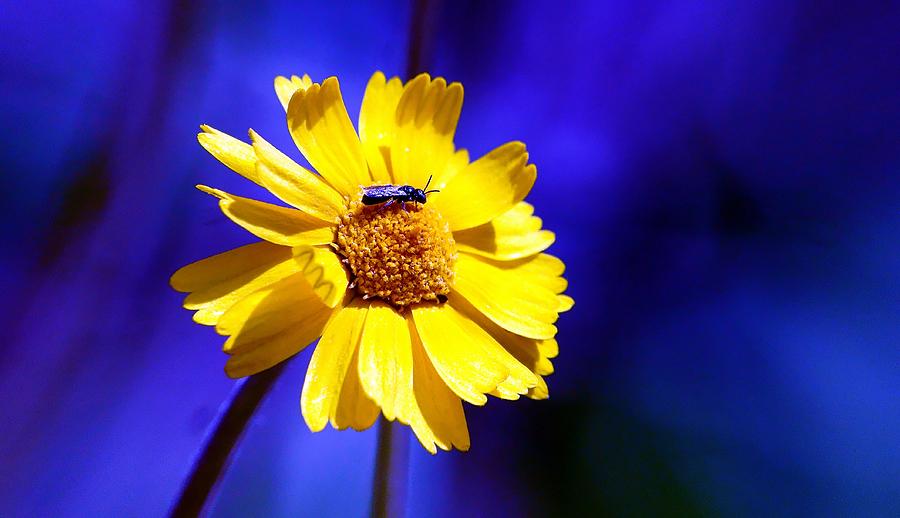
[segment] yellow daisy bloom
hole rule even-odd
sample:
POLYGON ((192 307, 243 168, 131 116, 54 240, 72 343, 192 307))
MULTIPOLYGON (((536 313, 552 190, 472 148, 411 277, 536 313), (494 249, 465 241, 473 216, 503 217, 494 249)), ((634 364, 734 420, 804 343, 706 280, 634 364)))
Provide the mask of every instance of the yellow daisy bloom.
POLYGON ((267 189, 290 207, 260 202, 201 185, 197 188, 218 198, 224 215, 262 240, 180 268, 170 279, 174 289, 188 293, 183 307, 195 311, 194 320, 225 335, 226 373, 232 377, 245 377, 279 364, 319 338, 308 368, 301 396, 302 414, 311 431, 321 431, 329 421, 335 429, 371 427, 379 413, 410 426, 426 450, 469 449, 470 441, 461 400, 484 406, 488 394, 505 399, 549 397, 544 377, 554 371, 550 360, 558 353, 555 320, 572 306, 560 259, 543 253, 556 239, 524 200, 537 176, 522 142, 508 142, 471 163, 466 150, 454 148, 453 138, 463 99, 463 86, 423 74, 406 83, 376 72, 367 85, 356 132, 346 110, 336 77, 314 84, 309 77, 275 78, 275 91, 287 113, 287 123, 295 144, 318 174, 299 165, 251 130, 250 145, 204 124, 198 142, 227 167, 267 189), (374 185, 423 186, 432 178, 426 203, 362 204, 363 189, 374 185))

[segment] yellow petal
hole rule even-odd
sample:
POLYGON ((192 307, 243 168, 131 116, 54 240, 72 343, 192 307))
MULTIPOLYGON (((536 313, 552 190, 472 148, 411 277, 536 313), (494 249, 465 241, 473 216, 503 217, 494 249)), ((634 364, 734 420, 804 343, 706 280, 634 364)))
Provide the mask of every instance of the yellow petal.
POLYGON ((421 340, 411 319, 407 317, 412 341, 413 373, 413 381, 417 412, 413 412, 410 425, 422 445, 431 453, 437 452, 435 446, 448 451, 453 447, 466 452, 471 445, 465 417, 460 398, 452 392, 440 377, 426 353, 421 340))
POLYGON ((550 339, 556 334, 556 328, 552 324, 556 321, 558 302, 554 293, 547 288, 534 284, 523 282, 515 276, 475 256, 460 254, 457 262, 456 279, 454 289, 480 311, 497 324, 514 333, 536 339, 550 339))
POLYGON ((437 305, 417 306, 411 309, 416 329, 430 360, 446 384, 461 398, 475 405, 483 405, 486 401, 485 394, 492 391, 510 375, 509 369, 494 357, 486 353, 482 344, 483 336, 472 333, 470 328, 461 325, 461 319, 449 305, 437 305))
POLYGON ((469 152, 465 149, 459 149, 452 155, 443 171, 436 171, 433 179, 428 189, 443 189, 461 172, 469 165, 469 152))
MULTIPOLYGON (((447 304, 452 309, 449 313, 461 328, 465 329, 471 340, 481 346, 483 353, 504 366, 510 374, 498 387, 507 391, 518 394, 523 394, 530 388, 534 387, 538 383, 535 376, 529 368, 533 366, 522 361, 513 353, 513 349, 500 339, 508 340, 512 337, 521 338, 525 343, 530 344, 530 340, 511 334, 495 334, 488 331, 496 330, 497 326, 488 320, 467 301, 455 293, 450 293, 447 304)), ((534 371, 540 374, 545 373, 534 371)))
POLYGON ((256 172, 256 156, 250 145, 226 134, 207 125, 201 125, 202 132, 198 134, 198 140, 202 147, 229 168, 257 184, 261 184, 256 172))
POLYGON ((366 316, 366 307, 355 302, 338 310, 326 325, 323 335, 315 349, 307 371, 301 397, 301 407, 303 416, 309 428, 314 432, 322 430, 331 419, 333 426, 340 393, 347 371, 359 342, 359 338, 366 316))
POLYGON ((174 289, 184 292, 193 292, 185 299, 184 306, 188 309, 198 310, 193 317, 196 322, 207 325, 215 325, 223 313, 238 301, 255 291, 278 281, 300 270, 292 259, 290 248, 279 246, 263 241, 228 251, 188 265, 175 272, 170 281, 174 289))
MULTIPOLYGON (((554 370, 552 363, 549 358, 554 357, 558 354, 558 345, 555 339, 543 340, 530 339, 507 331, 488 319, 464 299, 453 293, 448 302, 456 307, 464 316, 483 329, 492 337, 521 364, 535 374, 533 380, 534 384, 528 387, 526 394, 533 399, 546 399, 549 395, 546 383, 541 376, 552 374, 554 370)), ((507 384, 502 384, 492 395, 505 399, 517 399, 522 392, 511 387, 507 384)))
POLYGON ((548 358, 554 358, 558 355, 559 351, 558 344, 556 339, 551 339, 545 340, 538 341, 537 345, 539 350, 542 355, 548 358))
POLYGON ((372 184, 362 146, 347 113, 336 78, 332 77, 325 80, 321 86, 314 84, 304 91, 298 90, 292 97, 288 107, 287 115, 288 125, 295 143, 312 166, 334 187, 344 195, 355 197, 360 196, 361 186, 372 184))
POLYGON ((557 294, 564 292, 567 287, 567 280, 561 277, 565 267, 562 261, 551 255, 544 253, 516 260, 500 261, 481 256, 480 260, 514 276, 518 282, 522 282, 537 285, 550 290, 557 294))
POLYGON ((289 79, 283 76, 277 76, 274 81, 274 85, 276 93, 284 109, 287 110, 289 102, 291 97, 297 89, 306 90, 313 83, 308 75, 304 75, 302 78, 294 75, 289 79))
POLYGON ((170 284, 176 290, 182 292, 189 292, 196 291, 227 282, 236 277, 259 266, 268 265, 284 261, 291 257, 291 248, 271 244, 265 241, 261 241, 224 252, 195 262, 181 268, 170 277, 170 284))
POLYGON ((329 222, 335 222, 346 210, 346 203, 343 197, 338 193, 320 177, 302 167, 277 149, 252 130, 249 131, 255 153, 258 158, 257 171, 260 183, 283 201, 310 215, 329 222))
POLYGON ((219 319, 216 325, 216 330, 219 334, 232 336, 223 347, 224 352, 233 354, 241 350, 246 345, 275 334, 292 324, 307 318, 313 314, 330 313, 330 308, 326 307, 313 292, 301 273, 294 273, 283 279, 255 291, 230 307, 219 319))
POLYGON ((219 205, 223 213, 237 224, 260 238, 273 243, 288 246, 310 245, 331 243, 335 234, 332 224, 299 211, 229 194, 223 191, 198 184, 198 189, 220 199, 219 205))
POLYGON ((443 78, 437 78, 432 81, 428 74, 421 74, 405 85, 398 102, 395 114, 395 130, 390 152, 393 175, 396 183, 424 187, 429 175, 441 175, 454 152, 453 138, 456 128, 463 100, 463 89, 461 84, 455 83, 448 85, 443 78))
POLYGON ((557 311, 561 313, 568 311, 574 306, 574 300, 570 297, 566 295, 557 295, 557 297, 559 304, 557 311))
POLYGON ((301 246, 294 248, 294 255, 295 259, 302 269, 302 273, 317 296, 329 307, 334 308, 342 301, 346 293, 349 280, 347 271, 334 251, 328 247, 301 246))
MULTIPOLYGON (((454 306, 466 318, 489 334, 499 344, 520 364, 527 368, 530 372, 540 375, 548 375, 553 373, 554 369, 546 353, 552 352, 554 357, 558 351, 555 339, 540 340, 524 337, 506 330, 489 319, 467 301, 458 295, 452 293, 448 303, 454 306)), ((531 379, 531 384, 526 388, 533 388, 535 379, 531 379)))
POLYGON ((554 233, 541 229, 542 222, 539 218, 532 216, 533 206, 521 201, 516 206, 487 223, 471 228, 455 232, 453 236, 459 249, 472 253, 499 260, 512 260, 534 255, 548 248, 555 240, 554 233))
POLYGON ((379 408, 366 394, 361 384, 357 366, 359 361, 359 349, 354 347, 354 352, 347 370, 340 392, 332 424, 337 429, 353 428, 358 431, 364 430, 373 425, 379 414, 379 408))
POLYGON ((387 81, 383 73, 379 71, 370 78, 362 102, 359 118, 359 135, 373 179, 377 183, 394 183, 391 173, 390 154, 390 146, 393 139, 394 127, 394 119, 397 105, 403 90, 403 83, 396 76, 387 81))
POLYGON ((544 400, 549 398, 549 389, 546 382, 544 378, 539 376, 538 379, 538 385, 528 391, 527 397, 536 400, 544 400))
POLYGON ((241 377, 254 374, 271 367, 297 353, 321 335, 332 310, 320 303, 300 274, 296 274, 271 286, 258 290, 231 307, 219 320, 216 331, 234 335, 225 342, 224 351, 233 355, 227 362, 225 369, 229 377, 241 377))
POLYGON ((399 416, 401 421, 408 424, 410 420, 410 406, 415 404, 412 381, 413 377, 412 357, 410 335, 406 320, 391 307, 381 302, 374 302, 369 308, 360 344, 358 371, 362 385, 366 392, 382 409, 386 418, 392 420, 399 416))
POLYGON ((487 223, 510 209, 523 200, 531 189, 536 177, 536 167, 527 164, 528 155, 525 149, 525 145, 520 142, 511 142, 497 148, 469 165, 442 189, 440 193, 433 195, 433 202, 441 214, 447 219, 452 230, 456 231, 474 227, 487 223))

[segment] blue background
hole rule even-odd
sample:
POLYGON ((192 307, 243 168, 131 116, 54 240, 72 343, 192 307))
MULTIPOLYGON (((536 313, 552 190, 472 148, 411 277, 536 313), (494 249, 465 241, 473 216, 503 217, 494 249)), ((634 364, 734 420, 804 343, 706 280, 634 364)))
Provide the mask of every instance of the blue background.
MULTIPOLYGON (((586 1, 575 2, 446 2, 429 25, 431 72, 464 83, 467 93, 456 142, 476 156, 510 139, 526 141, 540 176, 529 199, 559 239, 550 251, 566 260, 575 309, 562 317, 550 401, 492 402, 467 411, 473 446, 469 453, 429 455, 416 445, 410 451, 409 516, 647 515, 899 515, 900 511, 900 178, 900 5, 893 1, 586 1)), ((368 3, 338 8, 319 2, 4 2, 0 7, 0 287, 0 397, 0 515, 159 515, 167 511, 209 423, 234 383, 222 373, 221 337, 193 323, 166 279, 178 266, 253 240, 221 215, 212 200, 191 187, 198 182, 266 200, 268 195, 219 164, 196 144, 198 125, 205 122, 241 138, 250 126, 297 159, 271 81, 276 74, 338 75, 354 121, 367 79, 376 68, 395 75, 404 73, 410 6, 405 2, 368 3)), ((296 357, 254 419, 211 507, 212 515, 363 516, 368 511, 376 431, 309 433, 299 416, 299 393, 310 350, 296 357)))

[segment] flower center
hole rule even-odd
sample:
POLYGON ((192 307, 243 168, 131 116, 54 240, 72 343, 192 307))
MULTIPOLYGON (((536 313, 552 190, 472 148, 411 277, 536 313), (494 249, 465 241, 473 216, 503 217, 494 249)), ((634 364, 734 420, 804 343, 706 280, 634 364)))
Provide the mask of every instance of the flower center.
POLYGON ((337 229, 336 238, 338 249, 352 273, 351 285, 365 298, 380 298, 399 308, 424 301, 443 301, 450 290, 454 276, 454 264, 457 256, 454 239, 448 225, 438 212, 424 205, 406 203, 405 211, 399 202, 389 206, 366 206, 354 201, 349 212, 342 217, 337 229))

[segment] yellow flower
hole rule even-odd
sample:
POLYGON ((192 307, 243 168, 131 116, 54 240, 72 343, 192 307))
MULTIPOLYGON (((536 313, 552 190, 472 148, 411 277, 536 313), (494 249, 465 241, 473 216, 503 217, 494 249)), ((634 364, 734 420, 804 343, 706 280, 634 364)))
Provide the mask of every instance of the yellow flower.
POLYGON ((200 144, 229 168, 270 191, 290 207, 255 201, 201 185, 197 188, 218 198, 224 215, 262 240, 180 268, 170 280, 174 289, 189 293, 183 307, 195 311, 194 320, 226 335, 227 375, 245 377, 278 364, 320 337, 308 368, 301 396, 302 415, 312 431, 321 431, 329 421, 336 428, 367 429, 380 414, 409 425, 427 451, 469 448, 470 442, 461 400, 484 406, 487 393, 503 399, 548 398, 544 376, 554 372, 550 359, 558 353, 555 320, 574 303, 563 291, 567 288, 562 261, 543 252, 556 239, 524 200, 537 178, 522 142, 509 142, 471 163, 467 151, 454 149, 453 138, 463 99, 463 86, 423 74, 406 83, 378 72, 369 81, 362 104, 357 135, 344 105, 336 77, 314 84, 309 77, 275 78, 275 90, 286 111, 289 130, 300 151, 319 174, 306 170, 251 130, 250 145, 205 125, 198 137, 200 144), (432 176, 427 202, 369 206, 361 203, 364 187, 387 184, 423 187, 432 176))

